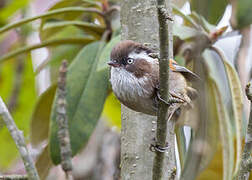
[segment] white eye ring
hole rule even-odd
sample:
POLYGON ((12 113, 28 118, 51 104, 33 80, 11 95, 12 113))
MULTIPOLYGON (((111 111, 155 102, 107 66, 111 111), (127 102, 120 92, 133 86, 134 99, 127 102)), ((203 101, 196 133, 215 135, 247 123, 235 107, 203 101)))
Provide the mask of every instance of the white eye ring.
POLYGON ((130 64, 132 64, 134 61, 134 59, 130 58, 128 60, 127 58, 127 63, 130 64))

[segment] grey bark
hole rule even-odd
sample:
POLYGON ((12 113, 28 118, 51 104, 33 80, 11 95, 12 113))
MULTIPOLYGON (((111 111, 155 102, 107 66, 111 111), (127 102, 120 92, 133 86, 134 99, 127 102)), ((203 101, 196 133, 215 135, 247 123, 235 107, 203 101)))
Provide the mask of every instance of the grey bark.
MULTIPOLYGON (((122 118, 121 141, 121 176, 122 180, 137 180, 141 179, 148 180, 152 179, 152 170, 154 155, 154 153, 149 150, 150 144, 152 143, 156 133, 156 117, 146 115, 141 113, 135 112, 122 105, 122 118)), ((158 37, 158 23, 156 5, 156 0, 126 0, 121 2, 121 14, 122 36, 122 40, 129 39, 142 43, 145 43, 155 50, 159 50, 158 46, 159 42, 158 37)), ((175 157, 169 157, 165 153, 165 164, 168 164, 174 167, 174 164, 170 164, 167 162, 174 162, 175 157)), ((169 177, 168 166, 165 166, 163 173, 163 178, 166 179, 169 177)), ((174 138, 166 138, 170 145, 174 146, 174 138)))

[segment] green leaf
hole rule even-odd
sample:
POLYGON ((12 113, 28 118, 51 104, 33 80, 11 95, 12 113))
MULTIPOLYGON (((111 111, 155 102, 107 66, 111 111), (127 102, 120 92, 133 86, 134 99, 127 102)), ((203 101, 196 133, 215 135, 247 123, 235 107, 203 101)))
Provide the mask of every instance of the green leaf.
MULTIPOLYGON (((52 6, 49 10, 50 11, 51 11, 64 8, 73 7, 81 7, 81 6, 86 8, 90 7, 96 7, 92 10, 101 10, 101 7, 99 6, 90 6, 90 2, 87 6, 86 2, 84 2, 81 0, 61 0, 52 6)), ((83 21, 82 13, 80 12, 71 12, 67 14, 60 14, 56 16, 45 18, 41 21, 40 28, 41 29, 43 28, 46 22, 51 22, 49 21, 55 22, 55 20, 59 20, 63 21, 70 20, 75 20, 79 19, 79 20, 83 21)), ((93 8, 89 8, 91 9, 93 8)), ((94 14, 93 12, 92 14, 94 14)))
POLYGON ((243 108, 243 97, 242 90, 240 82, 239 77, 234 67, 229 62, 223 52, 219 49, 215 47, 213 49, 220 57, 221 58, 225 68, 229 84, 229 87, 231 92, 232 104, 233 118, 234 120, 233 125, 235 130, 236 150, 236 161, 235 168, 233 176, 235 176, 238 171, 239 165, 240 167, 242 152, 242 128, 243 108))
POLYGON ((83 46, 81 45, 60 45, 62 46, 58 46, 49 48, 50 54, 50 55, 43 63, 39 65, 35 72, 35 74, 39 74, 41 70, 42 70, 50 65, 51 69, 50 68, 51 73, 51 77, 53 77, 53 81, 58 74, 58 70, 57 71, 55 72, 56 67, 57 69, 59 68, 60 62, 65 59, 69 62, 73 61, 72 60, 80 50, 83 46))
POLYGON ((232 97, 232 104, 234 116, 235 123, 235 127, 236 133, 235 131, 236 137, 236 164, 234 173, 234 177, 236 173, 237 173, 241 162, 242 154, 242 127, 243 107, 243 99, 242 90, 239 78, 237 73, 234 68, 228 61, 224 61, 224 63, 228 77, 229 83, 230 88, 232 97))
POLYGON ((46 18, 55 16, 61 14, 65 14, 65 15, 69 13, 88 13, 95 13, 99 14, 101 13, 95 10, 90 8, 74 7, 69 7, 67 8, 63 8, 50 11, 47 12, 43 14, 36 16, 28 18, 23 19, 17 22, 11 23, 1 28, 0 29, 0 34, 5 32, 11 29, 19 27, 25 24, 41 18, 46 18))
POLYGON ((236 13, 237 23, 237 27, 240 29, 249 25, 252 24, 252 13, 251 9, 252 5, 252 1, 250 0, 238 0, 237 2, 236 13))
POLYGON ((183 25, 179 25, 175 23, 173 26, 173 34, 174 36, 178 36, 181 40, 187 40, 197 36, 202 32, 196 30, 196 29, 188 27, 183 25))
POLYGON ((50 117, 52 105, 54 99, 56 88, 57 86, 55 85, 57 84, 53 85, 44 92, 38 99, 34 109, 33 112, 31 120, 31 143, 36 146, 37 145, 48 138, 50 117))
POLYGON ((43 29, 41 29, 40 36, 43 39, 47 39, 54 35, 56 33, 60 31, 62 31, 63 28, 69 26, 75 26, 81 29, 88 34, 95 37, 99 39, 105 30, 105 28, 101 26, 90 23, 78 21, 60 21, 58 22, 52 22, 46 23, 43 27, 43 29))
POLYGON ((228 0, 191 0, 191 9, 202 15, 202 16, 206 18, 206 20, 212 24, 214 24, 216 25, 221 19, 228 3, 228 0))
POLYGON ((110 59, 110 54, 113 47, 121 40, 121 36, 120 35, 115 37, 105 46, 105 47, 102 52, 99 60, 97 69, 99 70, 108 69, 108 67, 107 63, 110 59))
POLYGON ((35 166, 36 166, 40 179, 46 179, 50 171, 51 170, 49 169, 53 167, 53 164, 50 158, 49 151, 49 149, 48 144, 43 150, 42 152, 37 158, 35 166))
MULTIPOLYGON (((96 42, 86 46, 82 49, 69 67, 66 86, 67 92, 67 114, 69 123, 69 127, 72 151, 74 156, 87 142, 101 114, 105 100, 107 95, 108 87, 108 69, 101 70, 97 70, 97 65, 99 58, 100 53, 104 46, 104 42, 96 42)), ((56 98, 54 101, 53 110, 51 115, 50 138, 50 142, 49 146, 50 150, 50 153, 53 163, 57 164, 60 163, 60 153, 58 141, 57 136, 56 111, 56 98)))
POLYGON ((220 137, 222 142, 223 156, 223 178, 224 180, 228 180, 232 179, 233 168, 234 164, 234 147, 232 130, 231 123, 228 117, 222 98, 223 98, 221 94, 218 86, 214 79, 210 78, 210 87, 212 92, 213 92, 216 108, 219 124, 220 130, 220 137))

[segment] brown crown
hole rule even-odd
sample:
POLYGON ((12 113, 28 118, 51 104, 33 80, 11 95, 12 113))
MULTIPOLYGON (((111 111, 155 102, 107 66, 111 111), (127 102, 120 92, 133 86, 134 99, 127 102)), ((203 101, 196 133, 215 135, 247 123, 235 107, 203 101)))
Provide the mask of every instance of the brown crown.
POLYGON ((135 53, 139 53, 143 51, 146 51, 147 54, 152 53, 152 50, 146 47, 139 43, 129 40, 125 40, 123 41, 122 41, 116 45, 114 47, 111 52, 111 56, 110 54, 111 60, 112 60, 120 62, 126 59, 130 53, 135 52, 135 53))

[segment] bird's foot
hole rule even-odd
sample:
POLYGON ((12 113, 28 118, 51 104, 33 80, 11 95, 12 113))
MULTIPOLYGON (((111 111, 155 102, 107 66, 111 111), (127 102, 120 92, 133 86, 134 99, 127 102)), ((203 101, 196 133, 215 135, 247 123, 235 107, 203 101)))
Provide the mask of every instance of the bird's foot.
POLYGON ((165 147, 163 147, 160 145, 158 145, 156 140, 154 137, 153 141, 154 141, 150 146, 150 151, 153 152, 159 152, 163 153, 167 151, 169 147, 168 146, 168 145, 167 141, 165 147))

